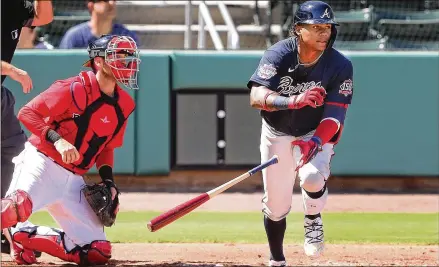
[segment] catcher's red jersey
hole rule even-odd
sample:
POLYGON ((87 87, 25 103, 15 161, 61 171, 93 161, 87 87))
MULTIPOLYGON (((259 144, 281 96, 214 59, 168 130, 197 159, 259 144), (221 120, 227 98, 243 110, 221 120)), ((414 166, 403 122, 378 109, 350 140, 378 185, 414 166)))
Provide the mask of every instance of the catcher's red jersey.
POLYGON ((40 152, 51 158, 61 166, 79 175, 86 173, 96 162, 99 167, 104 164, 113 166, 113 149, 123 145, 123 138, 128 118, 135 108, 135 103, 129 94, 117 86, 114 97, 110 97, 101 91, 93 72, 82 72, 77 76, 55 82, 46 90, 36 97, 22 108, 19 113, 19 119, 32 134, 29 140, 40 152), (63 138, 75 146, 80 154, 80 159, 70 165, 63 162, 61 156, 56 150, 53 144, 46 140, 46 134, 49 129, 54 129, 63 138))

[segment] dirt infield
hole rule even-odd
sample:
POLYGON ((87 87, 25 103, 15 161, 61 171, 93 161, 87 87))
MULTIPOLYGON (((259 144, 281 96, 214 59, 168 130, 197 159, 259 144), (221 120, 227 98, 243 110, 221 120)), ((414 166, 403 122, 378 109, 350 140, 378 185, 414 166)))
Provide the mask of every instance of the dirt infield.
MULTIPOLYGON (((113 261, 112 259, 109 266, 219 266, 261 266, 266 265, 268 256, 268 245, 201 244, 114 244, 113 261)), ((434 247, 416 246, 388 246, 356 245, 327 245, 325 255, 318 259, 313 261, 304 256, 301 245, 285 245, 285 252, 289 266, 438 266, 438 249, 434 247)), ((55 266, 62 263, 57 259, 44 254, 39 260, 41 265, 48 266, 55 266)), ((13 266, 13 262, 2 262, 2 266, 13 266)))
MULTIPOLYGON (((257 244, 114 244, 113 260, 109 262, 111 266, 261 266, 266 264, 268 256, 268 246, 257 244)), ((284 247, 288 263, 293 266, 439 266, 439 251, 438 246, 415 246, 365 245, 327 245, 325 255, 314 261, 305 258, 301 245, 289 244, 284 247)), ((331 194, 329 198, 325 211, 383 212, 438 212, 439 206, 438 195, 356 195, 331 194)), ((164 211, 196 195, 197 194, 127 193, 123 193, 121 197, 121 210, 153 210, 164 211)), ((228 211, 260 211, 261 193, 247 194, 234 193, 230 194, 223 194, 203 205, 197 210, 228 211)), ((58 260, 43 253, 39 265, 54 266, 62 263, 58 260)), ((293 206, 292 211, 301 211, 300 195, 293 196, 293 206)), ((14 265, 6 254, 2 254, 2 266, 8 266, 14 265)))

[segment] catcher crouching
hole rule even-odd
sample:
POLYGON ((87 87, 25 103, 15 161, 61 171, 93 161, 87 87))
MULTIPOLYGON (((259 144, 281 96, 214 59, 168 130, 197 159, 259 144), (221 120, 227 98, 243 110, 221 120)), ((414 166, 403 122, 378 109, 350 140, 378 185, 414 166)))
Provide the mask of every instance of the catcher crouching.
POLYGON ((51 86, 29 102, 19 111, 18 118, 32 134, 28 140, 23 151, 13 160, 15 165, 13 180, 2 203, 1 223, 3 231, 7 236, 11 245, 11 255, 18 264, 32 264, 37 262, 33 251, 41 251, 68 262, 72 262, 82 265, 97 265, 107 263, 111 256, 111 244, 106 239, 104 227, 111 227, 114 223, 119 207, 118 190, 113 178, 114 149, 122 146, 124 134, 129 117, 135 109, 135 102, 123 88, 137 89, 137 75, 140 63, 139 54, 135 41, 127 36, 105 35, 89 44, 88 51, 90 59, 83 65, 93 70, 80 72, 77 76, 55 81, 51 86), (45 208, 61 228, 53 228, 34 225, 27 220, 31 214, 45 208), (83 176, 95 163, 103 182, 92 186, 85 183, 83 176))

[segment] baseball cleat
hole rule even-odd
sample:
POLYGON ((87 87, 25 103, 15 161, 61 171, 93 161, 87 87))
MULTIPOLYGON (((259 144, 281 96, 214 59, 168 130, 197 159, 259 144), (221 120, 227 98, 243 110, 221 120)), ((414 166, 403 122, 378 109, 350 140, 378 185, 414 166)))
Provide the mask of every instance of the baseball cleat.
POLYGON ((278 266, 285 267, 286 265, 286 261, 280 261, 270 260, 268 266, 278 266))
POLYGON ((317 258, 323 253, 324 249, 324 241, 323 222, 319 213, 317 218, 311 219, 305 217, 304 222, 305 233, 304 250, 306 255, 312 258, 317 258))

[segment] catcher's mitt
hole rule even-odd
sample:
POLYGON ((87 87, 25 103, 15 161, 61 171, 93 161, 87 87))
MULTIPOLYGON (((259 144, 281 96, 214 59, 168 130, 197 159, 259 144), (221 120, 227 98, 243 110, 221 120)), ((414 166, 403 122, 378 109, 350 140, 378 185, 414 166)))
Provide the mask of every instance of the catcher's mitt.
POLYGON ((105 180, 104 182, 99 184, 85 185, 82 190, 83 194, 93 210, 96 214, 104 226, 111 227, 114 223, 116 219, 115 209, 116 209, 119 203, 119 199, 118 198, 119 192, 116 186, 113 181, 109 180, 105 180), (111 186, 115 188, 117 192, 115 199, 112 200, 111 186))

